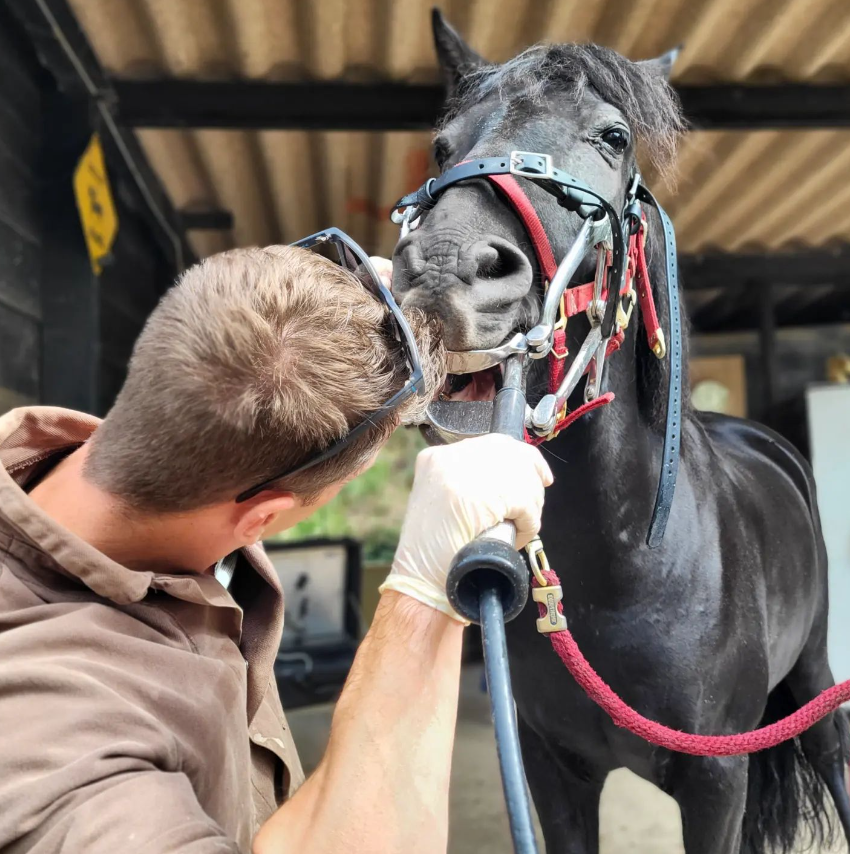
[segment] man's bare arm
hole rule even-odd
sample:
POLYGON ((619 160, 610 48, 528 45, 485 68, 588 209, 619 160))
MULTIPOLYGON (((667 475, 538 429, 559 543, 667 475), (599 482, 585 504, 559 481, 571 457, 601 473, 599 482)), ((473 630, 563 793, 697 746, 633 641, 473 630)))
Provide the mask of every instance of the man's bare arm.
POLYGON ((446 447, 426 449, 418 455, 413 487, 395 558, 373 625, 362 644, 335 713, 328 750, 314 776, 264 825, 254 844, 255 854, 327 854, 342 850, 375 854, 439 854, 447 848, 449 777, 457 707, 462 627, 446 596, 446 576, 455 553, 482 532, 507 518, 515 523, 518 546, 528 542, 539 529, 545 486, 551 483, 551 473, 537 450, 505 436, 489 435, 446 447))
POLYGON ((281 807, 262 828, 254 843, 254 854, 324 854, 328 852, 444 852, 447 845, 449 775, 457 709, 462 633, 461 623, 409 597, 390 591, 382 596, 372 627, 365 637, 335 711, 328 749, 317 770, 288 803, 281 807))

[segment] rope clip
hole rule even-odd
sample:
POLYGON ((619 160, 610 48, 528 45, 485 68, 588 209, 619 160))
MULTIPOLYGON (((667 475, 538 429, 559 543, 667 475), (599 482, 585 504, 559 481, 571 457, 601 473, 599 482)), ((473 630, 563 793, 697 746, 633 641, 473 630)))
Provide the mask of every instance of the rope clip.
POLYGON ((532 588, 532 600, 545 607, 545 615, 536 620, 538 633, 545 634, 567 630, 567 622, 565 617, 558 607, 563 598, 563 593, 561 585, 550 585, 544 573, 549 572, 550 567, 540 538, 535 538, 525 547, 531 569, 537 585, 532 588))

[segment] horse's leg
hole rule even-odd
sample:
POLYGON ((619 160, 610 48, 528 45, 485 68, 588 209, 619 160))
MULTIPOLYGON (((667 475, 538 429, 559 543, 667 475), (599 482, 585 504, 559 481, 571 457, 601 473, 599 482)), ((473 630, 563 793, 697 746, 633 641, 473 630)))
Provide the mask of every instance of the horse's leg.
POLYGON ((670 760, 664 788, 679 804, 682 817, 684 847, 687 854, 736 854, 740 849, 742 833, 742 820, 746 801, 748 761, 746 757, 695 757, 677 754, 670 760))
MULTIPOLYGON (((824 718, 800 736, 800 743, 806 757, 823 781, 833 800, 845 836, 850 842, 850 798, 845 775, 848 761, 847 720, 840 716, 844 713, 839 711, 824 718), (843 739, 840 727, 844 728, 845 737, 843 739)), ((797 704, 803 705, 834 684, 834 679, 827 660, 825 638, 819 638, 816 644, 810 642, 785 680, 797 704)))
POLYGON ((599 801, 604 781, 578 770, 580 762, 576 760, 575 769, 556 744, 547 741, 520 719, 519 728, 523 759, 529 786, 543 831, 547 854, 599 854, 599 801))

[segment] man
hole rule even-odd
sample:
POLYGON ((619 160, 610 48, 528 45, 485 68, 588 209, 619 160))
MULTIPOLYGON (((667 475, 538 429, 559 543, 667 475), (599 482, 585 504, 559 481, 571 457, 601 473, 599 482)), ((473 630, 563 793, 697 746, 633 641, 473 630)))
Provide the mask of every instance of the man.
MULTIPOLYGON (((257 542, 309 516, 368 464, 399 422, 416 418, 442 381, 441 350, 422 315, 402 316, 379 281, 360 278, 304 248, 272 247, 226 252, 191 268, 162 300, 137 342, 123 389, 103 423, 84 414, 43 407, 15 410, 0 419, 0 727, 0 851, 7 852, 276 852, 438 852, 446 848, 448 781, 458 693, 462 624, 445 599, 445 576, 456 550, 499 520, 515 519, 520 546, 538 531, 544 488, 552 477, 537 451, 501 436, 486 437, 421 453, 399 547, 376 614, 336 708, 327 753, 306 784, 278 699, 272 668, 282 628, 283 600, 274 571, 257 542)), ((359 249, 330 231, 308 245, 327 242, 368 268, 359 249)))

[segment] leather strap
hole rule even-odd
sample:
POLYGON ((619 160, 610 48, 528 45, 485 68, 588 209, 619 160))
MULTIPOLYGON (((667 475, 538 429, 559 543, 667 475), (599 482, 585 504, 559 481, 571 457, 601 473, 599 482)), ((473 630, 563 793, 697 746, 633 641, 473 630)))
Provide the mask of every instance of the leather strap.
POLYGON ((641 313, 646 331, 648 345, 660 359, 665 353, 657 349, 662 337, 650 281, 644 246, 645 222, 642 222, 638 233, 632 237, 634 249, 630 251, 630 256, 635 259, 634 279, 641 313))
MULTIPOLYGON (((462 162, 448 169, 436 179, 431 179, 415 191, 404 196, 392 206, 395 210, 413 205, 423 211, 431 210, 436 203, 438 196, 451 186, 463 181, 494 175, 506 175, 511 173, 511 158, 503 156, 473 159, 462 162)), ((577 204, 587 203, 598 204, 600 198, 588 185, 566 172, 556 169, 551 169, 551 181, 538 181, 542 185, 553 182, 576 190, 575 199, 577 204), (588 193, 589 198, 584 198, 583 193, 588 193)))
MULTIPOLYGON (((582 416, 589 412, 611 403, 615 398, 614 392, 608 392, 584 404, 573 411, 566 414, 564 418, 557 424, 554 431, 555 435, 568 427, 582 416)), ((530 436, 526 431, 526 442, 534 446, 538 446, 547 441, 547 437, 530 436)))
POLYGON ((682 337, 675 233, 671 220, 648 189, 641 185, 638 189, 638 198, 655 207, 659 214, 664 232, 664 245, 670 324, 668 351, 670 363, 666 420, 662 461, 656 497, 646 541, 649 548, 657 548, 663 539, 674 496, 679 463, 682 422, 682 380, 683 366, 682 337))
POLYGON ((515 178, 511 175, 488 175, 489 179, 507 199, 520 219, 529 236, 542 273, 547 282, 551 282, 555 275, 558 265, 555 259, 549 239, 533 205, 515 178))

